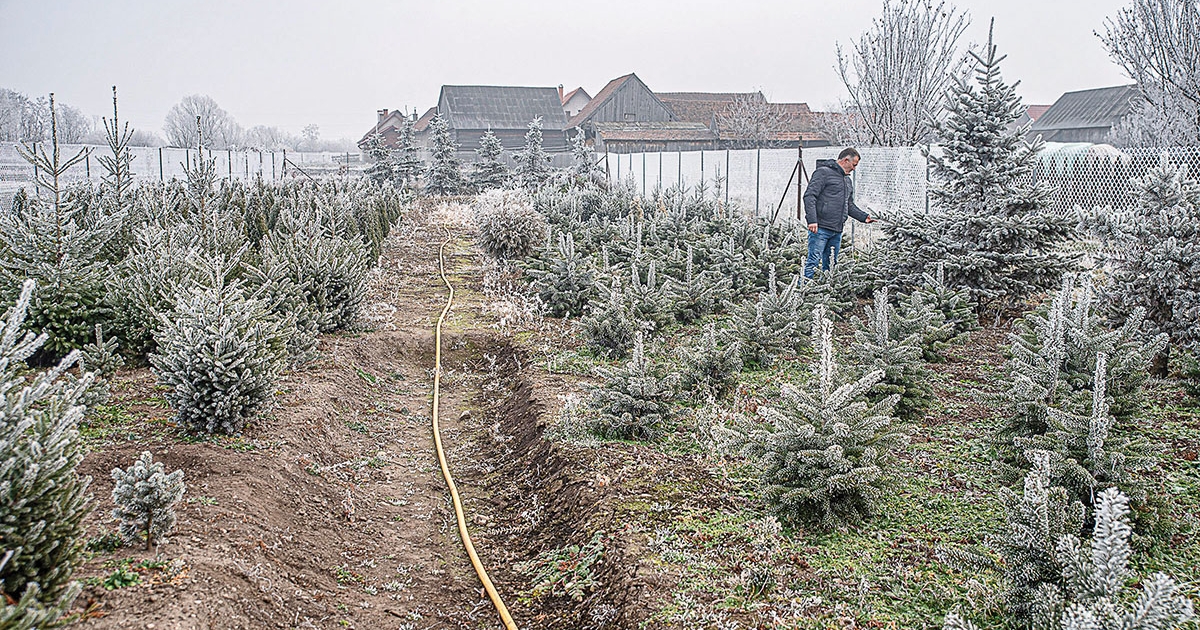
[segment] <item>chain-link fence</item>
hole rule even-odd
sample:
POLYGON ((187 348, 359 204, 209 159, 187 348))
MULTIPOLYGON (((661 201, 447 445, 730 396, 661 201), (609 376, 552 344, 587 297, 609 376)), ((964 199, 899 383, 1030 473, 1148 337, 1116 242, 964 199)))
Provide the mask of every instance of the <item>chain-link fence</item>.
MULTIPOLYGON (((612 154, 606 156, 609 179, 628 183, 644 194, 673 187, 695 192, 700 185, 751 215, 784 221, 795 220, 797 213, 797 193, 805 187, 818 159, 835 159, 840 147, 804 148, 801 171, 796 168, 800 152, 795 149, 726 150, 687 152, 612 154)), ((1048 143, 1039 154, 1034 178, 1051 186, 1051 208, 1061 212, 1098 206, 1126 207, 1136 202, 1131 193, 1131 182, 1164 159, 1189 165, 1189 173, 1200 174, 1200 148, 1151 149, 1147 148, 1117 149, 1109 145, 1048 143)), ((885 216, 892 213, 929 211, 929 163, 922 150, 916 147, 858 149, 863 157, 853 174, 856 202, 862 209, 885 216)), ((849 222, 850 235, 873 242, 878 236, 878 227, 849 222)))
MULTIPOLYGON (((204 150, 203 159, 213 159, 218 176, 233 179, 279 179, 360 170, 363 166, 360 155, 356 152, 349 153, 319 152, 204 150)), ((191 167, 199 155, 195 149, 132 147, 130 151, 133 157, 131 168, 135 180, 162 181, 185 177, 185 170, 191 167)), ((3 142, 0 146, 0 195, 10 195, 20 188, 32 186, 36 173, 34 167, 19 154, 17 145, 3 142)), ((68 182, 86 180, 98 181, 103 176, 103 169, 97 160, 97 156, 112 154, 108 146, 60 145, 60 153, 64 161, 84 149, 89 153, 84 160, 67 171, 65 177, 68 182)), ((50 147, 43 142, 31 148, 49 153, 50 147)))

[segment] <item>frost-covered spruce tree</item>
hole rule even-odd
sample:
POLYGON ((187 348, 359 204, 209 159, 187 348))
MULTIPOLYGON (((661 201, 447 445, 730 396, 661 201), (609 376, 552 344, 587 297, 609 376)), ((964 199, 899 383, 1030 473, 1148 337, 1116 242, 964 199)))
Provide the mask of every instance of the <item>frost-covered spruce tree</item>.
POLYGON ((952 325, 953 331, 957 334, 968 332, 978 327, 978 319, 971 305, 969 290, 949 285, 945 279, 945 261, 938 261, 933 271, 923 272, 921 282, 912 293, 913 297, 933 306, 942 313, 946 323, 952 325))
MULTIPOLYGON (((1195 325, 1200 318, 1200 183, 1188 173, 1187 167, 1171 165, 1165 153, 1158 167, 1149 169, 1133 183, 1137 204, 1128 211, 1113 211, 1093 218, 1087 222, 1092 231, 1105 231, 1110 237, 1109 247, 1100 253, 1101 262, 1112 271, 1110 282, 1103 287, 1104 298, 1114 319, 1121 321, 1136 309, 1143 310, 1153 332, 1169 334, 1172 348, 1195 349, 1200 346, 1200 326, 1195 325)), ((1155 369, 1164 376, 1168 366, 1165 352, 1155 369)))
POLYGON ((643 336, 639 331, 635 336, 632 355, 628 363, 618 368, 596 368, 597 373, 603 380, 603 384, 592 389, 590 405, 598 414, 592 428, 602 438, 650 441, 662 437, 671 414, 670 406, 674 399, 679 379, 679 374, 664 371, 645 355, 643 336))
MULTIPOLYGON (((370 260, 366 246, 356 238, 345 238, 321 224, 313 214, 298 208, 284 223, 288 224, 274 233, 264 243, 260 265, 268 277, 285 276, 298 287, 315 317, 303 315, 305 320, 316 322, 319 332, 328 332, 349 327, 355 322, 366 296, 370 260)), ((270 291, 284 297, 287 291, 270 291)))
POLYGON ((140 457, 126 471, 116 467, 110 472, 114 483, 112 496, 115 506, 112 517, 118 521, 120 533, 127 542, 135 541, 144 534, 148 551, 174 527, 176 519, 174 507, 182 498, 185 491, 184 474, 182 470, 166 473, 162 462, 155 462, 150 451, 143 451, 140 457))
POLYGON ((818 306, 823 307, 831 316, 839 321, 844 321, 857 304, 854 297, 856 293, 854 278, 840 265, 834 265, 828 270, 817 270, 813 278, 805 280, 802 287, 804 303, 804 308, 809 311, 818 306))
POLYGON ((946 321, 945 316, 930 299, 929 294, 916 291, 901 298, 896 308, 892 324, 900 336, 914 334, 918 336, 924 360, 928 362, 938 362, 943 360, 942 352, 962 333, 957 333, 953 323, 946 321))
POLYGON ((613 358, 623 358, 634 343, 635 335, 640 332, 639 323, 634 317, 628 304, 618 276, 613 275, 611 287, 607 291, 607 299, 594 306, 591 312, 584 317, 583 324, 586 345, 594 352, 602 356, 613 358))
POLYGON ((799 347, 805 336, 800 326, 803 304, 798 278, 794 277, 791 283, 781 291, 777 284, 774 264, 769 267, 768 287, 755 302, 744 301, 739 307, 729 306, 733 313, 733 326, 742 349, 744 359, 747 363, 764 367, 770 366, 778 357, 799 347))
POLYGON ((503 158, 503 148, 501 140, 489 129, 480 139, 480 148, 475 150, 480 159, 472 174, 471 183, 475 190, 480 192, 498 188, 505 188, 508 184, 511 177, 506 163, 503 158))
POLYGON ((393 169, 394 183, 405 189, 412 189, 416 187, 418 179, 425 170, 425 166, 419 154, 419 149, 416 144, 414 126, 416 121, 410 116, 404 116, 404 122, 399 131, 395 148, 393 169))
POLYGON ((574 160, 574 164, 572 172, 577 178, 586 181, 590 180, 597 173, 598 169, 596 162, 594 147, 586 144, 584 131, 580 127, 572 139, 572 156, 574 160))
POLYGON ((1030 457, 1034 467, 1024 477, 1022 495, 1006 487, 1000 487, 999 496, 1004 509, 1005 528, 985 537, 985 549, 941 549, 940 554, 949 564, 963 571, 995 571, 1001 578, 1001 601, 1007 614, 1019 628, 1053 628, 1064 607, 1063 578, 1063 565, 1057 554, 1057 545, 1062 536, 1078 534, 1083 528, 1085 511, 1081 503, 1071 500, 1065 489, 1052 485, 1050 455, 1044 452, 1031 452, 1030 457))
POLYGON ((530 269, 528 273, 533 277, 533 285, 552 317, 581 316, 596 290, 596 282, 595 271, 590 260, 576 250, 573 233, 559 234, 557 245, 545 269, 541 270, 530 269))
POLYGON ((97 191, 104 214, 122 217, 122 224, 117 233, 109 242, 107 256, 112 262, 119 262, 132 244, 132 223, 129 211, 133 204, 134 182, 132 171, 133 155, 129 145, 133 139, 133 132, 126 121, 123 127, 119 123, 116 85, 113 89, 113 116, 111 120, 107 118, 102 119, 105 131, 105 139, 109 150, 109 154, 99 153, 95 156, 104 173, 97 191))
POLYGON ((742 354, 739 341, 726 333, 719 337, 714 324, 709 324, 696 344, 690 347, 680 347, 679 353, 683 369, 681 374, 683 390, 689 392, 693 398, 703 400, 709 398, 721 400, 738 386, 738 376, 743 367, 742 354))
MULTIPOLYGON (((1135 576, 1128 565, 1133 553, 1129 543, 1131 532, 1127 498, 1113 487, 1099 494, 1095 512, 1096 528, 1087 548, 1072 531, 1064 532, 1055 542, 1050 563, 1060 571, 1037 585, 1038 605, 1027 614, 1009 609, 1008 614, 1019 627, 1052 630, 1173 630, 1183 627, 1194 618, 1193 604, 1171 577, 1161 572, 1147 578, 1135 576), (1141 583, 1140 593, 1128 587, 1130 583, 1141 583)), ((975 625, 953 612, 946 620, 943 630, 977 630, 975 625)), ((1044 515, 1034 513, 1033 522, 1044 521, 1044 515)), ((1041 562, 1048 561, 1043 552, 1041 562)))
POLYGON ((363 147, 363 152, 371 161, 370 165, 364 170, 364 174, 376 184, 382 184, 392 182, 395 178, 395 162, 392 149, 387 143, 383 134, 376 131, 368 135, 363 147))
POLYGON ((425 190, 431 194, 444 195, 457 195, 466 192, 466 181, 462 171, 462 164, 457 154, 458 146, 452 136, 449 124, 439 113, 434 116, 429 125, 431 161, 426 174, 425 190))
POLYGON ((962 78, 949 93, 946 114, 935 125, 941 151, 928 154, 934 179, 930 192, 934 207, 932 212, 893 217, 884 227, 889 239, 889 270, 902 284, 917 286, 930 261, 943 261, 947 282, 968 290, 975 304, 983 309, 1011 307, 1040 291, 1056 286, 1061 275, 1072 268, 1075 258, 1062 252, 1059 246, 1072 236, 1072 225, 1065 218, 1048 211, 1049 188, 1032 177, 1041 141, 1031 145, 1022 140, 1029 128, 1009 129, 1025 111, 1013 86, 1003 82, 999 67, 1004 57, 998 56, 990 29, 988 42, 981 52, 973 52, 975 85, 962 78))
MULTIPOLYGON (((80 352, 79 367, 80 374, 91 373, 94 380, 80 402, 87 408, 86 414, 93 414, 97 406, 105 404, 109 399, 110 394, 108 382, 112 375, 125 363, 119 352, 117 339, 105 338, 102 326, 97 324, 95 328, 95 341, 84 346, 80 352)), ((69 373, 63 376, 71 383, 77 378, 69 373)))
POLYGON ((1071 497, 1089 506, 1102 489, 1116 487, 1140 504, 1146 501, 1146 489, 1134 476, 1134 471, 1147 465, 1147 446, 1143 440, 1136 441, 1127 435, 1114 434, 1115 418, 1110 415, 1106 392, 1107 356, 1102 352, 1097 355, 1090 414, 1079 415, 1052 408, 1047 409, 1047 431, 1040 435, 1014 438, 1015 446, 1027 453, 1031 451, 1049 454, 1052 482, 1067 489, 1071 497))
MULTIPOLYGON (((6 593, 0 593, 0 626, 5 630, 39 630, 61 626, 59 619, 66 614, 82 589, 81 585, 75 582, 66 588, 56 601, 42 602, 42 592, 36 582, 28 584, 22 593, 11 596, 6 593)), ((14 554, 13 550, 7 550, 0 557, 0 573, 2 573, 14 554)))
POLYGON ((323 330, 332 330, 336 328, 332 323, 336 311, 319 311, 304 288, 293 279, 291 265, 275 263, 268 259, 255 266, 248 266, 245 271, 246 286, 255 295, 260 297, 270 305, 271 315, 279 321, 295 323, 287 331, 287 352, 289 368, 296 368, 317 358, 318 335, 323 330))
MULTIPOLYGON (((90 374, 71 382, 64 377, 79 355, 72 352, 54 367, 29 377, 21 375, 27 367, 26 362, 48 338, 46 332, 36 336, 25 328, 26 314, 35 291, 33 280, 24 282, 20 295, 0 325, 0 447, 0 551, 6 559, 0 565, 0 589, 4 596, 27 602, 30 587, 39 604, 55 607, 68 591, 68 580, 82 559, 83 520, 88 512, 90 478, 80 477, 76 469, 86 454, 76 429, 85 411, 80 403, 91 382, 90 374)), ((34 608, 20 605, 16 611, 6 608, 3 614, 18 618, 34 608)))
POLYGON ((671 309, 679 322, 686 324, 696 321, 716 311, 718 304, 728 293, 731 284, 728 279, 718 276, 713 272, 706 270, 699 273, 695 271, 693 246, 689 244, 686 250, 686 262, 682 281, 670 281, 668 289, 670 295, 671 309))
POLYGON ((1109 358, 1105 389, 1112 400, 1111 411, 1123 424, 1140 410, 1142 391, 1153 358, 1166 344, 1165 335, 1147 336, 1143 331, 1143 319, 1139 310, 1130 313, 1121 328, 1109 330, 1097 307, 1090 283, 1067 276, 1044 304, 1014 324, 1007 367, 1010 409, 1003 434, 1006 438, 1039 435, 1047 430, 1047 409, 1054 407, 1070 413, 1084 414, 1092 395, 1092 378, 1095 373, 1097 354, 1104 353, 1109 358))
POLYGON ((626 289, 627 300, 633 315, 649 331, 659 331, 675 319, 670 309, 670 297, 666 283, 658 281, 656 260, 651 259, 645 267, 644 280, 637 260, 630 262, 630 282, 626 289))
POLYGON ((884 376, 868 393, 868 399, 875 402, 893 395, 899 396, 894 413, 900 420, 911 421, 917 419, 928 406, 933 394, 929 382, 930 374, 922 359, 922 347, 920 333, 911 333, 901 336, 906 331, 894 329, 891 324, 896 315, 896 310, 889 302, 888 289, 884 287, 875 292, 874 307, 867 307, 865 321, 855 320, 857 325, 848 354, 853 364, 864 373, 881 370, 884 376))
POLYGON ((17 151, 35 169, 37 196, 24 198, 26 203, 0 214, 0 276, 5 301, 14 301, 27 278, 35 280, 37 289, 28 306, 29 328, 48 333, 40 352, 56 358, 87 343, 96 324, 105 322, 111 316, 105 298, 111 271, 103 253, 122 225, 122 215, 89 213, 66 192, 65 173, 87 157, 86 149, 66 159, 62 154, 58 138, 57 115, 52 94, 50 100, 51 143, 49 148, 23 145, 17 151))
POLYGON ((126 350, 137 355, 145 355, 154 350, 153 332, 158 328, 161 314, 172 310, 175 293, 182 287, 190 286, 197 278, 196 266, 204 255, 194 239, 191 231, 184 226, 163 227, 156 223, 147 223, 134 229, 134 245, 127 256, 118 267, 115 281, 110 289, 110 301, 115 309, 115 330, 126 350))
POLYGON ((478 195, 472 205, 474 213, 473 219, 478 232, 479 244, 486 253, 500 260, 518 260, 530 255, 541 239, 547 236, 546 218, 536 211, 528 194, 520 190, 492 190, 478 195))
POLYGON ((176 412, 179 424, 191 430, 212 433, 239 434, 249 420, 269 406, 273 398, 277 378, 287 359, 287 335, 290 322, 277 320, 266 301, 247 294, 240 281, 227 279, 229 261, 217 259, 204 268, 204 282, 177 292, 172 312, 161 315, 162 325, 155 333, 157 352, 148 357, 160 384, 170 387, 165 397, 176 412))
POLYGON ((825 316, 824 309, 818 308, 814 314, 814 343, 821 356, 814 366, 816 384, 808 387, 783 386, 778 404, 759 407, 763 422, 735 427, 729 437, 729 447, 757 461, 762 470, 760 479, 766 502, 780 519, 793 523, 814 522, 827 530, 876 514, 889 478, 889 467, 906 437, 894 427, 892 412, 898 397, 894 395, 873 404, 865 401, 868 391, 884 377, 880 369, 853 380, 844 379, 834 357, 832 322, 825 316))
POLYGON ((541 117, 537 117, 529 123, 524 148, 514 154, 515 164, 514 174, 519 185, 527 190, 532 192, 538 190, 549 178, 551 173, 550 162, 550 156, 543 150, 543 125, 541 117))

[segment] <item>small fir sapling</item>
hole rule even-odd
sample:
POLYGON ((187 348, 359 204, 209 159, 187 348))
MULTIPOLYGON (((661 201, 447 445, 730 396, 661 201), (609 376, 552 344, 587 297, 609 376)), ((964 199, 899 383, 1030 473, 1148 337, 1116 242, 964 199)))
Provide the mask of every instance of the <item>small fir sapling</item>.
POLYGON ((529 123, 524 148, 514 154, 515 167, 514 174, 518 184, 529 192, 536 192, 551 176, 550 156, 543 150, 543 125, 541 116, 535 118, 529 123))
POLYGON ((1096 356, 1096 367, 1093 383, 1093 393, 1090 414, 1078 415, 1051 408, 1047 409, 1047 431, 1040 435, 1014 438, 1014 445, 1025 452, 1046 453, 1050 459, 1050 477, 1052 482, 1065 488, 1073 499, 1089 506, 1103 488, 1116 487, 1140 505, 1146 501, 1146 488, 1132 475, 1133 471, 1148 466, 1147 445, 1144 440, 1135 440, 1124 435, 1113 435, 1115 419, 1109 412, 1109 405, 1106 393, 1107 357, 1103 352, 1096 356))
POLYGON ((868 399, 875 402, 892 395, 899 395, 894 414, 901 420, 910 421, 917 419, 928 406, 933 395, 929 382, 930 374, 922 359, 921 337, 916 333, 903 335, 904 331, 893 328, 891 323, 895 318, 896 310, 888 301, 888 288, 884 287, 875 292, 874 307, 866 307, 866 321, 856 319, 857 327, 848 353, 854 365, 864 373, 881 370, 885 376, 868 392, 868 399))
POLYGON ((499 188, 505 188, 509 183, 511 176, 507 165, 503 158, 503 146, 500 140, 490 129, 480 139, 480 148, 475 150, 480 159, 472 174, 471 183, 475 190, 480 192, 499 188))
POLYGON ((287 331, 287 344, 288 368, 296 368, 318 358, 318 336, 322 329, 331 330, 335 328, 331 323, 334 314, 330 312, 322 312, 312 305, 304 287, 296 283, 289 273, 288 265, 272 263, 265 259, 257 266, 247 266, 245 278, 248 288, 252 288, 254 294, 262 297, 270 306, 272 316, 281 321, 294 321, 294 327, 287 331))
POLYGON ((951 324, 956 334, 964 333, 978 328, 978 320, 970 301, 970 293, 966 289, 952 287, 947 284, 945 277, 945 262, 938 260, 933 272, 923 272, 920 283, 912 293, 913 297, 933 306, 942 313, 947 324, 951 324))
POLYGON ((894 427, 892 412, 898 398, 894 395, 872 404, 865 401, 868 391, 884 377, 880 369, 853 380, 844 379, 834 358, 833 325, 821 307, 814 311, 814 343, 820 354, 814 366, 816 385, 807 387, 783 386, 778 404, 760 406, 763 423, 747 423, 725 431, 729 449, 752 458, 763 467, 760 479, 766 502, 781 520, 794 523, 813 522, 828 530, 876 514, 889 478, 889 467, 906 437, 894 427))
POLYGON ((677 321, 686 324, 696 321, 714 312, 721 299, 728 294, 731 283, 727 278, 721 277, 707 271, 695 272, 693 245, 689 244, 686 251, 686 262, 682 282, 676 281, 670 282, 669 291, 671 296, 672 310, 677 321))
POLYGON ((918 336, 923 358, 928 362, 939 362, 943 360, 942 352, 962 334, 956 333, 954 324, 945 320, 944 314, 931 302, 926 301, 928 296, 918 291, 900 299, 891 325, 897 330, 899 335, 914 334, 918 336))
POLYGON ((1064 488, 1051 485, 1050 454, 1043 452, 1031 452, 1029 456, 1033 466, 1023 479, 1023 492, 1019 495, 1010 488, 1001 487, 999 493, 1006 522, 1005 529, 985 537, 985 549, 939 549, 939 556, 951 566, 964 571, 995 571, 1001 578, 1001 601, 1007 615, 1021 628, 1053 628, 1063 609, 1064 597, 1062 590, 1064 566, 1057 553, 1057 545, 1063 536, 1079 534, 1084 524, 1085 508, 1080 502, 1072 500, 1064 488))
POLYGON ((605 439, 625 439, 651 441, 661 437, 671 416, 671 407, 680 378, 677 373, 664 371, 645 355, 643 336, 639 331, 635 337, 632 355, 629 362, 617 368, 596 368, 597 373, 603 380, 603 384, 592 389, 590 406, 598 413, 593 425, 593 432, 605 439))
MULTIPOLYGON (((101 324, 95 326, 95 341, 84 346, 80 352, 79 368, 80 374, 92 372, 94 381, 80 402, 86 407, 88 415, 94 414, 98 405, 103 405, 108 401, 110 394, 107 380, 124 364, 124 360, 118 352, 118 343, 114 338, 105 339, 101 324)), ((69 381, 73 381, 75 377, 69 373, 64 376, 69 381)))
POLYGON ((822 270, 818 269, 812 278, 803 282, 804 309, 811 310, 817 306, 821 306, 833 317, 840 321, 844 321, 847 316, 857 304, 854 298, 855 291, 850 273, 842 268, 840 264, 835 264, 828 270, 822 270))
POLYGON ((590 181, 597 175, 602 175, 596 162, 594 149, 586 143, 584 131, 580 127, 572 140, 572 154, 574 161, 572 172, 577 178, 583 181, 590 181))
POLYGON ((737 387, 739 374, 743 367, 742 354, 739 341, 726 335, 723 344, 713 324, 708 324, 696 345, 689 347, 680 347, 679 353, 683 368, 682 375, 683 390, 690 392, 695 399, 722 399, 737 387))
POLYGON ((26 280, 17 299, 0 324, 0 402, 4 407, 0 415, 0 548, 6 556, 0 564, 0 593, 22 600, 17 609, 5 608, 4 615, 19 619, 36 611, 29 594, 41 605, 55 607, 71 594, 68 582, 74 570, 82 561, 83 520, 88 512, 90 478, 82 477, 76 471, 86 454, 77 427, 85 412, 81 402, 92 381, 91 373, 71 382, 64 376, 78 359, 78 351, 71 352, 54 367, 26 377, 27 361, 48 340, 46 332, 36 336, 25 329, 26 317, 35 288, 33 280, 26 280))
POLYGON ((545 269, 530 269, 526 272, 534 279, 533 286, 552 317, 581 316, 596 290, 596 275, 590 259, 576 250, 573 233, 559 234, 557 246, 550 254, 545 269))
POLYGON ((454 142, 448 122, 438 112, 429 123, 430 151, 431 161, 426 174, 425 189, 428 193, 438 195, 457 195, 466 192, 466 181, 462 171, 462 165, 458 155, 458 145, 454 142))
POLYGON ((102 117, 106 141, 110 154, 97 153, 96 158, 103 172, 100 183, 96 190, 104 214, 122 216, 121 225, 116 235, 107 244, 105 257, 117 264, 124 257, 132 243, 132 233, 133 221, 129 220, 134 198, 134 180, 132 172, 133 155, 129 145, 134 138, 128 122, 120 125, 118 114, 117 89, 113 85, 113 118, 102 117))
POLYGON ((738 307, 728 306, 733 312, 733 326, 742 347, 743 357, 748 363, 764 367, 770 366, 778 357, 799 347, 804 342, 804 335, 799 325, 802 315, 803 304, 798 277, 794 277, 791 283, 781 291, 778 286, 773 263, 769 268, 767 290, 759 295, 756 302, 745 301, 738 307))
POLYGON ((1051 187, 1033 176, 1042 142, 1026 143, 1027 128, 1012 125, 1026 112, 1013 86, 1005 83, 1000 74, 1001 61, 989 29, 989 40, 982 50, 969 52, 974 64, 974 83, 961 76, 947 95, 945 116, 938 116, 934 126, 940 151, 928 151, 933 181, 929 189, 933 206, 930 212, 892 216, 884 226, 889 245, 886 273, 904 286, 917 286, 931 261, 944 261, 946 278, 951 285, 967 289, 976 307, 993 311, 1019 306, 1027 297, 1054 287, 1062 274, 1071 270, 1077 258, 1059 247, 1074 236, 1073 224, 1065 217, 1049 210, 1051 187))
POLYGON ((1158 375, 1165 376, 1168 368, 1167 359, 1169 350, 1193 348, 1200 342, 1200 326, 1196 326, 1200 305, 1200 183, 1189 173, 1186 165, 1172 165, 1164 152, 1159 166, 1147 170, 1142 178, 1134 180, 1133 185, 1137 200, 1135 207, 1124 211, 1110 211, 1083 221, 1093 232, 1104 231, 1110 235, 1108 251, 1100 251, 1098 263, 1112 271, 1109 281, 1103 289, 1103 297, 1114 320, 1123 322, 1127 314, 1141 308, 1152 333, 1167 333, 1172 345, 1161 354, 1154 367, 1158 375))
POLYGON ((531 254, 539 241, 548 235, 545 218, 535 210, 529 196, 521 190, 494 190, 478 195, 473 204, 474 220, 479 236, 479 243, 485 252, 499 260, 519 260, 531 254))
MULTIPOLYGON (((1183 627, 1194 618, 1193 603, 1172 578, 1161 572, 1148 577, 1136 576, 1129 566, 1131 555, 1128 499, 1115 488, 1110 488, 1099 494, 1094 517, 1097 525, 1087 546, 1070 530, 1058 537, 1050 554, 1059 570, 1058 575, 1042 584, 1040 590, 1043 600, 1033 614, 1038 615, 1032 619, 1010 610, 1009 614, 1016 623, 1026 623, 1038 630, 1173 630, 1183 627), (1132 583, 1141 584, 1140 592, 1128 587, 1132 583)), ((976 626, 954 612, 945 621, 943 630, 977 630, 976 626)))
POLYGON ((708 247, 712 253, 710 269, 730 283, 729 300, 734 303, 740 302, 755 291, 754 279, 758 276, 759 272, 754 260, 749 257, 744 250, 736 245, 734 237, 717 234, 712 237, 708 247))
POLYGON ((191 430, 210 433, 239 434, 248 421, 271 404, 278 376, 287 360, 287 335, 295 320, 277 320, 266 300, 248 294, 240 281, 227 279, 229 261, 217 259, 206 266, 204 283, 177 292, 173 312, 161 315, 161 326, 155 334, 158 350, 148 358, 160 383, 169 387, 166 398, 177 414, 178 422, 191 430))
POLYGON ((620 284, 619 276, 613 275, 611 287, 607 290, 607 300, 596 306, 583 318, 584 336, 587 346, 598 355, 610 358, 623 358, 632 346, 636 334, 640 334, 639 323, 634 317, 625 298, 625 293, 620 284))
POLYGON ((670 298, 666 284, 658 281, 655 260, 651 260, 647 266, 644 281, 637 260, 630 262, 630 283, 626 290, 627 300, 634 318, 650 331, 659 331, 674 319, 670 306, 670 298))
POLYGON ((118 521, 121 535, 128 542, 137 541, 141 535, 145 536, 147 550, 151 550, 174 526, 176 519, 174 507, 181 499, 185 491, 183 470, 177 470, 169 474, 165 473, 163 463, 154 461, 150 451, 144 451, 128 470, 115 468, 110 472, 115 483, 111 496, 116 506, 113 512, 113 518, 118 521))

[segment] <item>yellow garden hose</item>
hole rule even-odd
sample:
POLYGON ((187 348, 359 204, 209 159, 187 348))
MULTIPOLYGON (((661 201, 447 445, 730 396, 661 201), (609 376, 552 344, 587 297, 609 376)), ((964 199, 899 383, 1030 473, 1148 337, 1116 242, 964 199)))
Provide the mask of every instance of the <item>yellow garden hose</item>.
POLYGON ((466 527, 465 516, 457 489, 446 460, 440 436, 439 417, 439 404, 441 361, 441 333, 444 320, 450 310, 454 295, 454 289, 446 276, 444 260, 446 247, 450 239, 449 229, 446 229, 446 239, 441 245, 439 251, 439 271, 442 279, 449 291, 447 301, 437 321, 435 332, 435 361, 432 412, 432 424, 434 441, 442 473, 449 489, 456 516, 460 536, 472 564, 484 588, 499 614, 507 630, 517 630, 517 627, 480 561, 466 527))

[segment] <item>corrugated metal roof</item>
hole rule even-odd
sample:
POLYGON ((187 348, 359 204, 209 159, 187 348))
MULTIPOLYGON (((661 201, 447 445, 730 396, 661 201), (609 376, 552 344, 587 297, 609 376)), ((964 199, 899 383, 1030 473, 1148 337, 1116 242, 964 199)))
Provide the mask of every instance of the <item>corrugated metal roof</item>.
POLYGON ((566 116, 556 87, 466 86, 453 86, 447 85, 442 87, 439 107, 444 107, 446 111, 441 111, 453 129, 525 129, 534 118, 541 117, 544 131, 560 131, 565 128, 566 116))
POLYGON ((1113 127, 1129 112, 1131 98, 1135 95, 1135 85, 1125 85, 1064 93, 1054 104, 1037 118, 1030 131, 1048 136, 1048 132, 1056 130, 1113 127))

